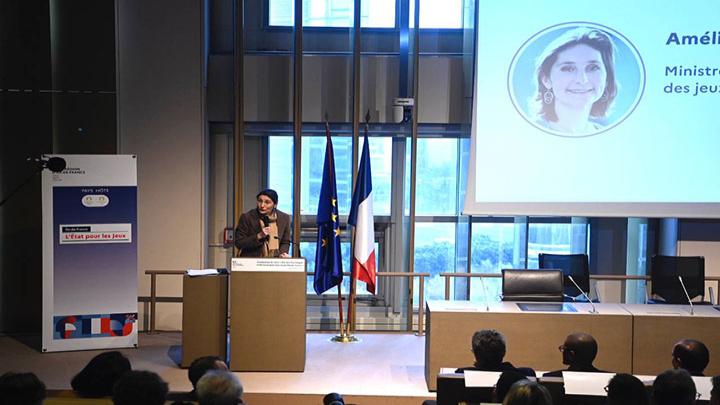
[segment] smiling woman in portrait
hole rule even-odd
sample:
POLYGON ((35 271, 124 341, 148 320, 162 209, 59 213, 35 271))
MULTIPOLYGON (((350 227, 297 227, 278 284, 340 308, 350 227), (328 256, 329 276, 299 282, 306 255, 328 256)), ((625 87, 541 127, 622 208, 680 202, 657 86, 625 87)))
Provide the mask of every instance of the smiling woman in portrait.
POLYGON ((530 101, 536 116, 536 124, 566 136, 583 136, 596 133, 604 127, 603 120, 610 109, 617 94, 618 86, 615 76, 614 55, 614 46, 609 34, 595 28, 580 27, 567 32, 549 44, 537 59, 535 72, 537 90, 530 101))

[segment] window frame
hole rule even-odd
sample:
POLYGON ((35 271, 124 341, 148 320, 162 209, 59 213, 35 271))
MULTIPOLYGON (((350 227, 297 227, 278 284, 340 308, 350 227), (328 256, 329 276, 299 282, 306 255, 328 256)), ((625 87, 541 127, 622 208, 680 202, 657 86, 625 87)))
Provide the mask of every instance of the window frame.
MULTIPOLYGON (((393 35, 400 33, 402 29, 400 26, 400 5, 398 0, 395 0, 395 18, 394 27, 388 27, 384 28, 376 27, 360 27, 361 33, 370 33, 381 34, 383 33, 393 35)), ((270 0, 263 0, 263 20, 262 25, 264 30, 271 32, 294 32, 295 26, 270 25, 270 0)), ((311 32, 340 33, 352 33, 354 27, 331 27, 303 26, 302 29, 311 32)), ((421 33, 436 34, 440 35, 444 33, 462 33, 464 29, 462 27, 458 28, 420 28, 421 33)), ((414 28, 408 26, 408 29, 413 30, 414 28)))

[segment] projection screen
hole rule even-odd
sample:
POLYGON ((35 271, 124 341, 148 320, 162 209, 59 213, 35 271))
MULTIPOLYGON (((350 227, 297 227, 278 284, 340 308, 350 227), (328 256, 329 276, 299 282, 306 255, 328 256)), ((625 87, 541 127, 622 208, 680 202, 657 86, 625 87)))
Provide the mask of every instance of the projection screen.
POLYGON ((558 0, 551 2, 523 1, 496 2, 478 1, 473 124, 468 181, 464 213, 475 215, 517 215, 720 218, 720 26, 720 1, 704 0, 689 3, 651 0, 590 2, 558 0))

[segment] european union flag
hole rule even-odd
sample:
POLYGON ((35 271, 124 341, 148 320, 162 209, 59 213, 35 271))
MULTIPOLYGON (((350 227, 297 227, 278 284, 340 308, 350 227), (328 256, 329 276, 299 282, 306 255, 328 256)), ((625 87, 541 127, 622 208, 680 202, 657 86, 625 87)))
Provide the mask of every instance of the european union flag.
POLYGON ((319 295, 342 282, 343 277, 341 248, 340 243, 340 230, 335 173, 334 154, 329 128, 326 123, 326 135, 327 141, 321 188, 317 214, 318 236, 316 250, 314 280, 314 290, 319 295))

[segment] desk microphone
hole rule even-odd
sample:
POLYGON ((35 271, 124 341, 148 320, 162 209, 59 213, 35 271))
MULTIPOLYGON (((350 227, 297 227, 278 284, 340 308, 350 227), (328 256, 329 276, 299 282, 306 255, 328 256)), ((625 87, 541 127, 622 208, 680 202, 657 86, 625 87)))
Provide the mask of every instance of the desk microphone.
POLYGON ((598 312, 595 307, 589 296, 583 291, 575 281, 572 276, 568 275, 568 278, 587 300, 590 304, 592 309, 588 312, 590 313, 597 314, 598 312))
POLYGON ((689 294, 685 286, 683 281, 682 276, 678 276, 678 279, 686 296, 687 299, 690 306, 690 315, 694 315, 694 309, 693 304, 689 296, 689 294))
POLYGON ((483 276, 478 277, 480 278, 481 285, 483 289, 486 307, 486 312, 489 312, 489 303, 487 290, 485 285, 483 276))
POLYGON ((596 296, 599 302, 602 302, 598 287, 598 283, 597 282, 594 284, 594 288, 595 290, 596 296))

